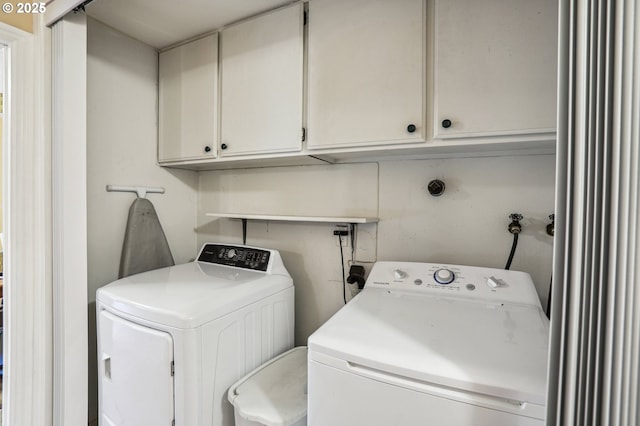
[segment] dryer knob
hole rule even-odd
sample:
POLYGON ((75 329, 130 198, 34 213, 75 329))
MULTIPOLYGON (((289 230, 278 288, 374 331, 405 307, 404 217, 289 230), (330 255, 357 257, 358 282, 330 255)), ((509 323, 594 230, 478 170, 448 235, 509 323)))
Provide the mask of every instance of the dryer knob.
POLYGON ((435 271, 434 276, 435 281, 440 284, 449 284, 455 280, 455 274, 451 270, 444 268, 442 268, 435 271))
POLYGON ((236 255, 236 250, 232 248, 228 250, 227 254, 227 258, 229 259, 233 259, 236 255))

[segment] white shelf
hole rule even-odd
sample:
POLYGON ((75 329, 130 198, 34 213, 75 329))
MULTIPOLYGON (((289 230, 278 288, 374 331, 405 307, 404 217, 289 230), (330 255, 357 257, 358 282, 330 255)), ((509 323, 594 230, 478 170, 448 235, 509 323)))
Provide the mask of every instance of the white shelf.
POLYGON ((351 223, 355 224, 374 223, 378 223, 378 218, 358 217, 325 217, 303 216, 272 215, 250 214, 220 213, 206 213, 205 215, 209 217, 236 219, 258 220, 269 221, 281 221, 302 222, 337 223, 351 223))

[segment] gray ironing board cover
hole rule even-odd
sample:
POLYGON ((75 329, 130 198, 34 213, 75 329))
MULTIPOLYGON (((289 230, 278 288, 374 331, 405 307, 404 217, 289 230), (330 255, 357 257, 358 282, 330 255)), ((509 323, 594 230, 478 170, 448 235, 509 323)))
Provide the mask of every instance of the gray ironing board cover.
POLYGON ((119 278, 151 270, 174 265, 174 260, 153 204, 146 198, 137 198, 130 207, 122 251, 119 273, 119 278))

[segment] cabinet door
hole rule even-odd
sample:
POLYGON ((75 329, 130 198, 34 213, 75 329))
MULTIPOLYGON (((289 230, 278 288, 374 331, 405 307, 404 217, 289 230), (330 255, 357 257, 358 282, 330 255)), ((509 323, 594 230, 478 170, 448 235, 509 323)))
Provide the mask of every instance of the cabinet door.
POLYGON ((159 145, 158 154, 159 162, 185 160, 199 158, 214 158, 217 141, 218 38, 218 34, 213 34, 161 53, 159 57, 159 145))
POLYGON ((300 150, 302 139, 303 73, 303 4, 299 4, 276 10, 224 29, 221 34, 221 155, 230 155, 279 152, 300 150))
POLYGON ((420 142, 424 141, 424 113, 425 5, 423 0, 311 0, 309 4, 308 41, 308 148, 337 148, 350 146, 420 142))
POLYGON ((436 138, 514 135, 554 132, 556 119, 557 17, 557 0, 435 0, 435 61, 434 78, 435 116, 434 130, 436 138))

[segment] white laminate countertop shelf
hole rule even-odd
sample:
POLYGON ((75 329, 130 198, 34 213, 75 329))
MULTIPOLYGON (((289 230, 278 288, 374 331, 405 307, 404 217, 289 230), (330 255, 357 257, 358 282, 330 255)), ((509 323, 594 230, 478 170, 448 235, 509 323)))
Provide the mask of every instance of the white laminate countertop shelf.
POLYGON ((234 219, 262 220, 267 221, 281 221, 304 222, 337 223, 352 223, 356 224, 373 223, 377 223, 379 218, 363 217, 325 217, 303 216, 272 215, 250 214, 220 213, 206 213, 205 215, 209 217, 227 218, 234 219))

